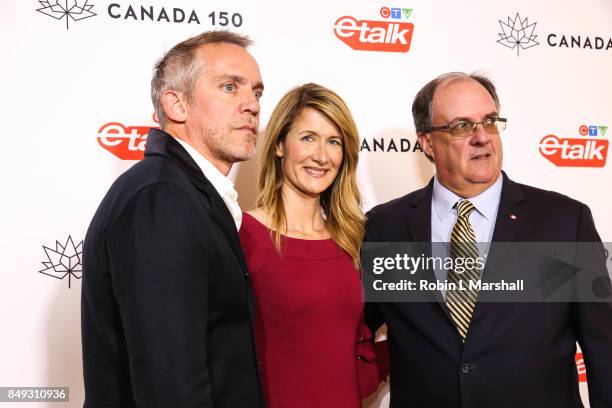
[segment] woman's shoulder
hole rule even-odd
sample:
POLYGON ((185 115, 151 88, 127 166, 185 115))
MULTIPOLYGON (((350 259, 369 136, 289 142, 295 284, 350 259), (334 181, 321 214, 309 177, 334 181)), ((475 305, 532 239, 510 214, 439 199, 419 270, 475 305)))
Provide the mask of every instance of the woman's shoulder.
POLYGON ((256 208, 246 212, 246 214, 247 214, 253 218, 261 224, 268 228, 270 227, 269 216, 268 212, 262 207, 257 207, 259 208, 256 208))
POLYGON ((249 242, 258 246, 262 244, 269 248, 273 246, 271 239, 271 232, 268 226, 266 212, 259 208, 257 208, 243 213, 242 222, 240 230, 240 235, 243 246, 250 246, 246 244, 249 242))

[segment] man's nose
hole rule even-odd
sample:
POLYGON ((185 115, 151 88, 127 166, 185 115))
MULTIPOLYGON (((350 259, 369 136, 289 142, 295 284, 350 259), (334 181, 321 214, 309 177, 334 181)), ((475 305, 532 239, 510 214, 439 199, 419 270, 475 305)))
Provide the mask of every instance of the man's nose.
POLYGON ((245 93, 242 100, 241 105, 241 112, 248 112, 255 116, 259 115, 260 109, 260 105, 259 100, 253 91, 246 91, 245 89, 245 93))
POLYGON ((492 134, 486 132, 482 123, 477 123, 470 139, 470 143, 476 145, 480 145, 488 143, 491 141, 492 134))

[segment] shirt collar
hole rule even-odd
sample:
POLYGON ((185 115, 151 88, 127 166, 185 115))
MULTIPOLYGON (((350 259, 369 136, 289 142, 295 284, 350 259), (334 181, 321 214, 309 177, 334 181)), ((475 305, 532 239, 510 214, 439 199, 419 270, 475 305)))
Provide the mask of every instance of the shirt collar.
MULTIPOLYGON (((500 174, 494 184, 478 195, 468 200, 474 205, 475 209, 489 221, 492 221, 495 216, 501 195, 501 191, 504 177, 500 174)), ((441 184, 435 175, 433 187, 432 201, 435 212, 439 219, 442 220, 451 213, 456 202, 463 199, 441 184)))
POLYGON ((211 183, 221 197, 227 197, 233 200, 237 200, 237 193, 234 188, 234 184, 225 176, 209 161, 186 142, 177 138, 175 138, 188 153, 196 163, 202 171, 204 175, 211 183))

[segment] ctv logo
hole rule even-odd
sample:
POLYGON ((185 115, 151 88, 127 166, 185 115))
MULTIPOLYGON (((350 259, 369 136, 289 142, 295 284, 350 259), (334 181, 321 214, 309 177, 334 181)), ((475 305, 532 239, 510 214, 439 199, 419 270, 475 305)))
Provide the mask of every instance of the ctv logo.
POLYGON ((354 50, 369 51, 392 52, 408 52, 410 48, 412 36, 414 28, 414 24, 398 20, 408 19, 412 13, 412 9, 381 7, 380 11, 381 17, 391 19, 391 21, 359 20, 351 16, 344 16, 339 18, 334 25, 334 32, 337 38, 354 50))
POLYGON ((380 10, 380 14, 383 18, 400 19, 404 19, 402 18, 408 19, 412 13, 413 9, 403 8, 396 8, 382 7, 380 10))
POLYGON ((601 126, 591 125, 589 126, 585 125, 581 125, 579 128, 579 133, 583 136, 598 136, 600 133, 602 137, 606 134, 608 127, 609 126, 601 126))
POLYGON ((544 157, 557 166, 562 167, 604 167, 605 165, 608 151, 609 141, 598 136, 604 136, 607 131, 607 126, 583 125, 579 127, 579 134, 587 138, 560 138, 554 135, 548 135, 541 139, 539 147, 540 152, 544 157))
MULTIPOLYGON (((97 138, 99 145, 117 157, 123 160, 139 160, 143 159, 146 142, 149 129, 156 126, 126 126, 117 122, 111 122, 104 125, 99 129, 97 138)), ((158 122, 155 114, 154 121, 158 122)))

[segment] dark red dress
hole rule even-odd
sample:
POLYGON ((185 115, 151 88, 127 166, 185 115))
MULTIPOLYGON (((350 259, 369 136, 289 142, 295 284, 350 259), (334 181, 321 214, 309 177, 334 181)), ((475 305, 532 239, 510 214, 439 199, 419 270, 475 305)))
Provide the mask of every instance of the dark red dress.
POLYGON ((360 277, 349 256, 339 248, 333 240, 305 240, 282 236, 283 251, 282 257, 274 248, 269 229, 251 216, 244 213, 240 235, 256 299, 255 333, 257 353, 262 365, 262 384, 268 408, 326 408, 353 408, 360 407, 355 360, 356 330, 362 310, 360 277))

